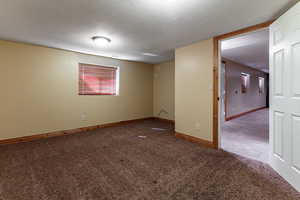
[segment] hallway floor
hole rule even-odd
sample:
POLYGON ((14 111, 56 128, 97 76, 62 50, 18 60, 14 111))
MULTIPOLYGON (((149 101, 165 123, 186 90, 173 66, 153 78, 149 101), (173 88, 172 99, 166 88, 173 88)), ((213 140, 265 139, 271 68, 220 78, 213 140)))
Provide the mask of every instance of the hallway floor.
POLYGON ((243 116, 226 122, 222 126, 221 146, 223 150, 243 156, 249 158, 264 162, 268 162, 269 156, 269 130, 268 126, 269 122, 268 109, 264 109, 243 116))

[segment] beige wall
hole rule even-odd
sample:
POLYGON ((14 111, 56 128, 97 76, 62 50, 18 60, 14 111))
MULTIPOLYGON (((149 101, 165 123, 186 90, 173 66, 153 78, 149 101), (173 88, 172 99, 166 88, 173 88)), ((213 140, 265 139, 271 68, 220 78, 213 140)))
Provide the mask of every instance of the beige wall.
POLYGON ((227 117, 231 117, 239 114, 259 108, 265 107, 266 105, 267 86, 266 81, 266 77, 267 77, 265 73, 254 69, 249 67, 224 58, 221 60, 226 61, 226 84, 227 100, 226 98, 227 104, 227 117), (241 93, 241 73, 246 73, 250 75, 250 84, 248 90, 247 88, 247 93, 241 93), (265 91, 263 94, 259 94, 259 88, 258 77, 262 77, 265 78, 265 91))
POLYGON ((176 49, 175 58, 175 110, 176 132, 182 133, 210 141, 212 141, 213 109, 213 40, 209 39, 192 45, 176 49))
POLYGON ((153 86, 153 91, 154 89, 153 96, 153 112, 155 117, 158 117, 166 119, 173 120, 175 119, 174 115, 175 109, 175 79, 175 64, 174 60, 169 62, 165 62, 160 64, 154 65, 154 72, 153 79, 154 77, 153 86))
POLYGON ((0 139, 5 139, 62 130, 82 127, 112 122, 153 116, 153 69, 152 65, 133 62, 122 61, 108 58, 87 55, 55 49, 4 41, 0 41, 0 61, 1 59, 0 72, 1 76, 0 83, 1 98, 0 119, 1 123, 0 130, 0 139), (78 96, 78 62, 94 64, 116 66, 120 67, 120 96, 78 96), (82 115, 86 115, 86 119, 82 119, 82 115))

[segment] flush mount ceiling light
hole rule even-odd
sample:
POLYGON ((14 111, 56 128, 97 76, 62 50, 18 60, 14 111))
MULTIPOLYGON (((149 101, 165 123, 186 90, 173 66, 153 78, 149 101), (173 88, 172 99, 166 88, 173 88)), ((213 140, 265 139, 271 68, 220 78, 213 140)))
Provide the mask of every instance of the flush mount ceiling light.
POLYGON ((148 56, 153 56, 151 57, 159 56, 157 54, 149 53, 143 53, 143 55, 148 56))
POLYGON ((105 46, 109 44, 110 42, 111 44, 111 39, 103 36, 95 36, 91 38, 94 42, 96 44, 100 46, 105 46))

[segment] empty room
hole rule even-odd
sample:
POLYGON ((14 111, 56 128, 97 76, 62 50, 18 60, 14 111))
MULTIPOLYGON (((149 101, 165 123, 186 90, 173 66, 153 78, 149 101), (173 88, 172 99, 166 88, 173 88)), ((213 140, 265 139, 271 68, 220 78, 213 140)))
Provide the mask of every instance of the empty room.
POLYGON ((300 200, 300 3, 296 0, 239 0, 184 0, 122 0, 50 0, 0 0, 0 75, 1 102, 0 111, 0 200, 209 200, 300 200))

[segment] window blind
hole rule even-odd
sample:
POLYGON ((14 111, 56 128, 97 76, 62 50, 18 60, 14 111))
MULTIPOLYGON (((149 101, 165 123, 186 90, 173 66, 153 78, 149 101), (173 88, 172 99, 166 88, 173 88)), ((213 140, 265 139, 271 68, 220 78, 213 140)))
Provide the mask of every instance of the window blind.
POLYGON ((79 64, 79 95, 116 95, 116 84, 117 68, 111 67, 100 66, 87 64, 79 64))

